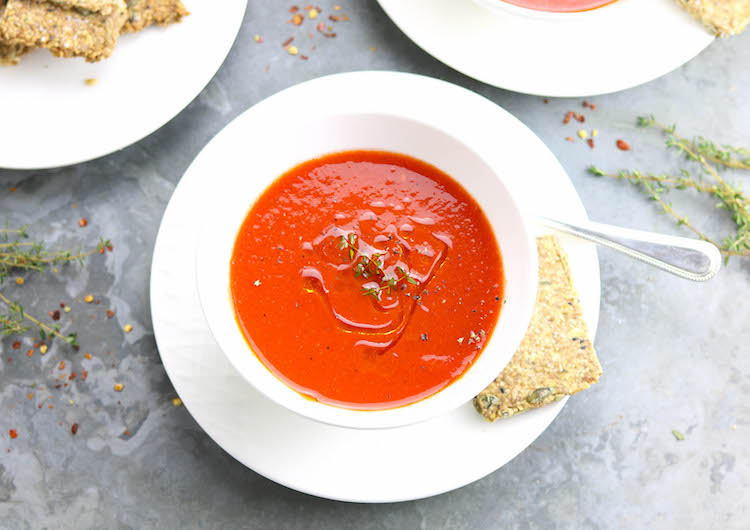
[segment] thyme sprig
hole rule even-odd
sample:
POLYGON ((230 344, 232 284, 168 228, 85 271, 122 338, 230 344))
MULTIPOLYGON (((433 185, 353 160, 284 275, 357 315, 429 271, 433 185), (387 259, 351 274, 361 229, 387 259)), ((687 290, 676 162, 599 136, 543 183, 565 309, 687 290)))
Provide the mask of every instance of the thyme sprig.
POLYGON ((697 156, 702 156, 709 162, 730 168, 750 170, 750 150, 725 144, 718 144, 702 136, 698 136, 691 140, 684 138, 676 133, 676 125, 667 126, 658 122, 653 115, 646 117, 638 117, 637 125, 646 128, 653 127, 659 129, 670 137, 667 145, 684 151, 690 159, 698 160, 697 156))
POLYGON ((111 248, 111 241, 101 239, 95 249, 87 252, 77 251, 50 251, 46 250, 44 242, 23 241, 28 238, 27 227, 23 226, 19 229, 10 229, 6 228, 0 228, 0 282, 5 279, 12 269, 29 270, 44 272, 45 266, 67 262, 77 262, 82 264, 85 258, 97 252, 102 253, 105 248, 111 248))
MULTIPOLYGON (((43 242, 25 240, 29 238, 26 226, 16 229, 9 229, 6 224, 4 228, 0 228, 0 286, 6 278, 15 271, 27 271, 44 272, 47 266, 62 263, 76 262, 83 264, 85 258, 96 253, 101 253, 112 249, 111 242, 102 238, 94 250, 88 251, 47 251, 43 242)), ((4 293, 0 292, 0 307, 4 306, 4 313, 0 313, 0 337, 23 333, 31 328, 26 322, 30 322, 38 328, 41 341, 57 338, 77 348, 77 333, 63 334, 59 325, 48 325, 26 312, 21 304, 8 298, 4 293)))
POLYGON ((367 296, 371 296, 379 299, 380 293, 384 291, 390 294, 391 290, 396 290, 399 284, 406 282, 413 285, 417 285, 418 281, 412 277, 409 273, 400 266, 396 267, 399 278, 388 277, 383 267, 383 257, 385 253, 373 253, 371 257, 360 253, 357 244, 358 238, 356 234, 350 233, 348 236, 344 235, 340 237, 339 247, 341 250, 348 249, 349 259, 353 260, 357 257, 358 261, 353 268, 356 277, 362 277, 365 279, 375 279, 381 284, 377 287, 367 288, 362 287, 361 294, 367 296))
POLYGON ((719 173, 720 167, 750 170, 750 153, 747 149, 724 145, 718 146, 713 142, 702 137, 689 140, 677 134, 675 125, 668 127, 656 121, 653 116, 638 118, 638 125, 642 127, 656 127, 668 136, 666 145, 683 153, 688 159, 697 163, 703 173, 696 177, 683 168, 678 175, 646 173, 635 170, 625 170, 614 173, 607 172, 593 165, 588 170, 592 175, 628 181, 640 187, 650 199, 658 203, 665 213, 675 219, 678 224, 690 230, 699 238, 709 242, 718 247, 727 260, 732 256, 750 257, 750 196, 744 193, 739 185, 730 184, 719 173), (688 217, 678 213, 664 196, 671 190, 688 190, 717 199, 717 208, 726 209, 736 226, 735 233, 726 237, 719 242, 711 238, 689 221, 688 217), (704 175, 710 177, 710 181, 704 181, 704 175))
POLYGON ((4 303, 8 309, 8 313, 4 315, 0 315, 0 336, 5 336, 17 333, 22 333, 29 330, 29 326, 23 324, 27 320, 38 326, 41 340, 52 340, 54 337, 60 339, 74 347, 78 347, 77 338, 77 333, 71 333, 67 335, 63 335, 60 331, 60 325, 56 325, 50 326, 40 321, 26 312, 22 306, 17 302, 13 302, 0 291, 0 301, 4 303))

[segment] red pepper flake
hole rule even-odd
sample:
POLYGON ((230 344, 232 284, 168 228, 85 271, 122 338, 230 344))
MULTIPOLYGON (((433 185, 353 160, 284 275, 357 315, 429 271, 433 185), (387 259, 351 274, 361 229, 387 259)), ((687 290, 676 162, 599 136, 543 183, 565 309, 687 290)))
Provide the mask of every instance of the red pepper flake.
POLYGON ((257 34, 254 37, 255 42, 259 43, 263 43, 264 41, 263 37, 257 34))
POLYGON ((107 318, 112 318, 115 314, 115 312, 111 310, 108 309, 106 310, 107 318))
POLYGON ((60 308, 65 308, 66 306, 66 304, 62 302, 59 304, 60 308))
POLYGON ((62 385, 60 384, 56 384, 58 385, 55 385, 56 390, 57 389, 61 388, 62 385))
POLYGON ((544 104, 548 104, 549 103, 549 99, 548 98, 544 98, 543 101, 544 104))
POLYGON ((571 142, 575 142, 575 139, 572 137, 566 137, 565 140, 571 142))
POLYGON ((21 343, 20 341, 16 341, 12 344, 12 348, 15 350, 19 349, 21 345, 21 343))
POLYGON ((335 15, 331 15, 328 17, 331 21, 336 22, 337 22, 341 19, 337 16, 335 15))
POLYGON ((12 185, 9 189, 10 193, 12 193, 16 191, 16 187, 12 187, 12 185))
POLYGON ((80 227, 86 227, 88 224, 88 222, 86 218, 83 218, 79 219, 78 223, 80 227))
POLYGON ((28 392, 27 397, 29 400, 33 399, 34 395, 33 393, 29 393, 28 392))
POLYGON ((591 110, 595 110, 597 105, 589 103, 588 101, 584 100, 583 103, 583 107, 590 108, 591 110))
POLYGON ((33 349, 29 349, 27 353, 28 358, 33 356, 33 349))
POLYGON ((11 439, 16 439, 18 436, 17 432, 15 429, 11 429, 10 428, 9 433, 11 439))
POLYGON ((295 13, 299 11, 299 7, 295 5, 294 5, 290 7, 289 12, 291 13, 295 13))
POLYGON ((113 250, 113 248, 112 244, 109 244, 104 247, 110 252, 114 251, 113 250))
POLYGON ((563 124, 567 124, 570 123, 571 119, 575 116, 575 112, 571 111, 568 111, 565 116, 563 122, 563 124))
POLYGON ((69 375, 69 380, 72 380, 76 378, 77 376, 78 375, 74 372, 71 372, 70 377, 69 375))
POLYGON ((53 409, 54 407, 53 403, 52 405, 51 403, 48 407, 49 409, 53 409))
POLYGON ((317 25, 317 30, 324 36, 328 38, 331 38, 336 37, 336 33, 331 31, 333 29, 329 26, 328 31, 327 33, 325 24, 322 22, 317 25))
POLYGON ((575 118, 576 116, 577 121, 583 123, 585 121, 585 117, 584 116, 580 114, 576 114, 575 118))
POLYGON ((586 141, 587 143, 591 149, 594 149, 595 145, 594 144, 594 140, 591 138, 590 138, 586 141))
POLYGON ((631 149, 628 143, 621 139, 616 140, 616 146, 621 150, 625 151, 629 151, 631 149))
POLYGON ((348 16, 344 14, 342 14, 342 20, 347 21, 349 21, 350 20, 348 16))
POLYGON ((56 321, 60 320, 60 311, 58 310, 54 310, 56 311, 51 311, 50 310, 49 315, 52 319, 52 320, 56 321))
POLYGON ((85 358, 91 360, 89 359, 93 359, 92 358, 91 354, 87 352, 86 354, 85 352, 85 358))
POLYGON ((296 26, 300 26, 302 23, 305 17, 299 14, 295 14, 292 20, 292 24, 293 22, 296 26))
POLYGON ((81 375, 81 379, 85 381, 86 380, 88 375, 88 371, 86 370, 84 370, 81 375))
POLYGON ((301 54, 300 57, 302 60, 308 60, 309 58, 309 57, 303 54, 301 54))
POLYGON ((78 431, 78 425, 79 424, 75 423, 71 426, 71 431, 73 435, 76 435, 78 431))
POLYGON ((288 46, 294 41, 294 37, 290 37, 290 38, 283 43, 282 42, 282 47, 286 48, 288 46))
POLYGON ((63 360, 59 362, 58 370, 63 370, 65 367, 65 361, 63 360))
POLYGON ((125 435, 130 436, 130 434, 131 434, 129 430, 125 430, 124 433, 125 435))

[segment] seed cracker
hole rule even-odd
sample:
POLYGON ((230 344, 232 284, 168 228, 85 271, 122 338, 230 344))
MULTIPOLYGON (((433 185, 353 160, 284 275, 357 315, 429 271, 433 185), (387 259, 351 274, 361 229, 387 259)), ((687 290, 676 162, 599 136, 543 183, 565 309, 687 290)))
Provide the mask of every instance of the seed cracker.
MULTIPOLYGON (((128 15, 124 0, 107 0, 109 8, 104 8, 100 11, 90 11, 85 9, 63 6, 49 1, 29 0, 8 0, 6 7, 0 16, 0 39, 12 43, 32 47, 48 48, 54 55, 62 57, 85 57, 88 62, 95 62, 110 56, 113 50, 128 15)), ((67 0, 67 4, 72 4, 74 0, 67 0)))
POLYGON ((166 26, 171 24, 180 22, 184 16, 188 16, 189 12, 183 4, 181 0, 128 0, 128 6, 129 16, 122 30, 124 32, 137 32, 149 26, 154 25, 166 26))
POLYGON ((103 15, 109 15, 116 11, 118 3, 111 0, 33 0, 38 3, 50 3, 68 9, 72 9, 85 10, 99 13, 103 15))
POLYGON ((742 32, 750 22, 750 0, 677 0, 678 3, 697 19, 701 21, 710 31, 721 37, 731 36, 742 32))
POLYGON ((539 287, 536 304, 528 331, 517 352, 501 374, 483 391, 474 400, 474 404, 479 413, 489 422, 534 408, 540 407, 585 389, 597 381, 602 371, 584 320, 581 306, 572 279, 566 255, 553 236, 544 236, 537 239, 539 258, 539 287))

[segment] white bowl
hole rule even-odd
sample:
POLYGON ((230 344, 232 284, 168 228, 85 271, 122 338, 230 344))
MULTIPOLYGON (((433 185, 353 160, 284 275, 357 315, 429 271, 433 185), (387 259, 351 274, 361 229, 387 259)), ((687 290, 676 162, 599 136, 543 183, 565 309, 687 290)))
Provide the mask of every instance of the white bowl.
MULTIPOLYGON (((264 395, 290 410, 317 421, 352 428, 389 428, 415 423, 450 411, 468 402, 500 373, 517 349, 527 329, 535 301, 537 282, 537 260, 536 245, 517 203, 500 176, 496 175, 477 153, 438 125, 440 119, 422 111, 420 117, 409 116, 408 100, 392 105, 401 109, 401 115, 372 112, 348 112, 336 114, 336 109, 290 109, 290 116, 280 116, 276 128, 265 130, 251 142, 236 145, 239 163, 220 169, 235 174, 233 187, 214 191, 218 199, 200 206, 204 229, 199 239, 197 255, 197 282, 201 305, 210 329, 220 347, 240 374, 264 395), (403 153, 433 164, 457 180, 478 202, 491 222, 503 257, 506 282, 505 302, 496 327, 483 352, 463 376, 437 393, 416 403, 392 409, 371 411, 353 410, 317 402, 301 395, 276 378, 252 352, 236 321, 229 289, 230 258, 238 231, 253 203, 279 175, 299 163, 329 153, 354 149, 374 149, 403 153)), ((435 103, 434 116, 440 116, 441 101, 435 103)))
POLYGON ((555 12, 545 11, 521 7, 502 0, 473 0, 479 5, 493 12, 509 14, 544 20, 555 21, 583 21, 590 20, 606 10, 607 11, 615 8, 628 0, 616 0, 609 4, 604 5, 600 7, 588 10, 571 12, 555 12))

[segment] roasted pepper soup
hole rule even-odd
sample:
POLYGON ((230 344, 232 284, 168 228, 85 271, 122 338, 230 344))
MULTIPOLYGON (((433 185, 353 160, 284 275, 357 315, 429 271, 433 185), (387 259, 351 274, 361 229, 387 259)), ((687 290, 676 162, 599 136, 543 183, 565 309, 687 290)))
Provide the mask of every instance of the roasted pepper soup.
POLYGON ((617 0, 499 0, 522 7, 541 11, 558 12, 574 12, 590 10, 612 3, 617 0))
POLYGON ((237 236, 231 262, 230 289, 238 323, 253 351, 273 374, 299 393, 325 403, 352 409, 387 409, 412 403, 434 394, 461 376, 481 353, 497 321, 503 298, 503 265, 492 227, 475 200, 453 179, 435 167, 405 155, 374 151, 352 151, 328 155, 296 166, 277 179, 253 205, 237 236))

